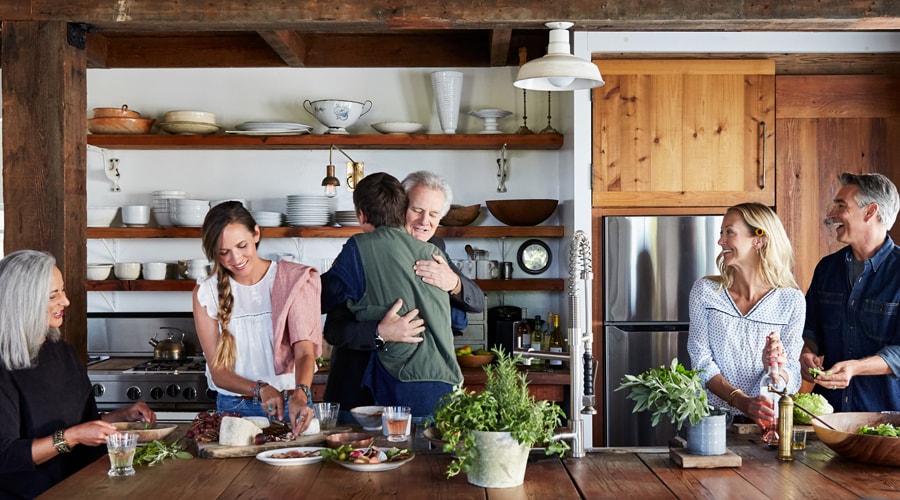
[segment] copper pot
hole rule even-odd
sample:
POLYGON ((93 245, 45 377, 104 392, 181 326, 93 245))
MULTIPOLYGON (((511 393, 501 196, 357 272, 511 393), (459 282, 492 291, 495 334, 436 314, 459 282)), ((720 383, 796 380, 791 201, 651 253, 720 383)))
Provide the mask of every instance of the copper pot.
POLYGON ((154 360, 161 361, 177 361, 184 358, 184 343, 183 345, 184 332, 177 329, 169 329, 167 337, 161 340, 155 338, 149 339, 149 344, 154 346, 154 360), (175 338, 176 331, 180 335, 178 339, 175 338))

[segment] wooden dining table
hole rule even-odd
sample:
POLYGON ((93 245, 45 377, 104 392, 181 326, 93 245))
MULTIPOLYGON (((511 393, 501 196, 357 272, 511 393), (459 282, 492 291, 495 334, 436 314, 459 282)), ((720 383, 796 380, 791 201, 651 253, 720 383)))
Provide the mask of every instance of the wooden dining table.
POLYGON ((350 499, 354 498, 445 499, 596 499, 719 498, 723 499, 802 498, 835 500, 849 498, 900 498, 900 468, 865 464, 838 455, 812 436, 805 451, 795 451, 793 461, 781 461, 758 437, 728 433, 728 450, 741 458, 741 466, 714 468, 683 468, 674 462, 665 448, 591 450, 582 458, 546 456, 541 450, 534 450, 529 459, 524 483, 518 487, 498 489, 470 485, 464 474, 449 478, 444 474, 452 457, 420 436, 409 441, 416 457, 395 470, 379 472, 357 472, 328 461, 296 466, 273 466, 251 457, 219 459, 168 459, 156 467, 137 466, 134 477, 107 478, 108 459, 103 457, 47 491, 41 498, 52 499, 240 499, 350 499))

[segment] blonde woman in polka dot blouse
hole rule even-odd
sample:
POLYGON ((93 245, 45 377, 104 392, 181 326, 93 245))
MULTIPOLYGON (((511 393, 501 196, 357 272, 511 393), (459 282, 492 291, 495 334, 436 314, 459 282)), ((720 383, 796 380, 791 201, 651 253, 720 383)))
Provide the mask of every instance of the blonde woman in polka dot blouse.
POLYGON ((799 357, 803 344, 802 333, 805 317, 805 300, 792 273, 793 253, 783 226, 776 214, 767 206, 757 203, 744 203, 728 209, 723 219, 718 245, 723 249, 716 260, 721 275, 701 278, 694 284, 690 294, 690 329, 688 345, 692 368, 701 370, 711 405, 715 407, 730 407, 732 413, 745 415, 758 422, 774 419, 778 411, 766 396, 760 394, 761 381, 767 373, 770 358, 774 358, 790 393, 797 392, 801 383, 799 357))

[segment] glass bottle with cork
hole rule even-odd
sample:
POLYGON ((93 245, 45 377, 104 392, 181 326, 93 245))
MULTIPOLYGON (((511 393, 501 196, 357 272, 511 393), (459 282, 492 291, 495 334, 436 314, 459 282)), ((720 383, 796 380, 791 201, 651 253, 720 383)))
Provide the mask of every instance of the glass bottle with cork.
MULTIPOLYGON (((543 332, 545 328, 544 322, 540 315, 535 315, 531 338, 531 348, 536 351, 543 351, 544 337, 543 332)), ((535 358, 531 361, 532 366, 541 366, 544 364, 542 359, 535 358)))
POLYGON ((532 346, 532 331, 528 323, 527 316, 527 309, 523 307, 522 310, 521 320, 517 322, 515 334, 516 348, 526 350, 532 346))

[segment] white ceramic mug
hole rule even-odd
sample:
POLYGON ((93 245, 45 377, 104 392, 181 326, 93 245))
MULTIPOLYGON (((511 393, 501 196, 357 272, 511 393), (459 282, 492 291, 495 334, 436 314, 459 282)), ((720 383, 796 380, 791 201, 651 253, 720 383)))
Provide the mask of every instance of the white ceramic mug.
POLYGON ((476 261, 470 260, 461 259, 459 260, 452 260, 453 264, 458 268, 461 274, 465 277, 469 279, 476 279, 476 272, 475 265, 476 261))
POLYGON ((167 263, 163 262, 147 262, 143 264, 143 271, 144 279, 149 280, 163 280, 166 278, 167 268, 167 263))
POLYGON ((150 206, 144 205, 129 205, 121 207, 122 219, 123 223, 127 226, 142 226, 149 223, 151 210, 150 206))
POLYGON ((499 265, 497 260, 480 260, 475 262, 476 264, 476 279, 497 279, 499 276, 499 265))

